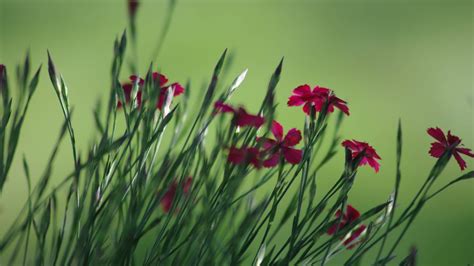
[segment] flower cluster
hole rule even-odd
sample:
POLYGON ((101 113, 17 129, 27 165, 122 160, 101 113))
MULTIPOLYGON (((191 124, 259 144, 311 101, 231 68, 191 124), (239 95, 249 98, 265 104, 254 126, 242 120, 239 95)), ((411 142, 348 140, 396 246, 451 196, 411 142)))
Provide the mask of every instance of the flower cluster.
MULTIPOLYGON (((181 94, 185 91, 184 87, 179 83, 175 82, 170 85, 167 84, 168 80, 166 76, 157 72, 153 72, 152 75, 154 87, 159 91, 159 93, 156 105, 157 109, 161 110, 166 99, 167 91, 171 86, 174 90, 174 95, 172 96, 177 96, 181 94)), ((136 101, 139 108, 142 104, 142 91, 145 81, 141 78, 135 75, 129 76, 130 82, 123 83, 122 86, 125 96, 126 103, 130 103, 132 91, 134 84, 137 84, 138 90, 136 97, 136 101)), ((119 109, 123 105, 121 101, 118 101, 117 106, 119 109)))
MULTIPOLYGON (((295 148, 302 140, 301 131, 295 128, 290 129, 285 136, 283 126, 279 123, 273 120, 271 130, 273 138, 257 137, 255 146, 238 148, 234 146, 229 149, 227 161, 233 164, 251 165, 258 169, 262 167, 270 168, 282 164, 287 163, 295 165, 301 163, 303 156, 303 150, 295 148)), ((347 102, 337 97, 333 91, 327 88, 316 86, 312 89, 309 85, 302 85, 295 88, 287 101, 287 106, 302 106, 305 114, 315 116, 323 112, 327 114, 332 113, 336 108, 348 116, 349 110, 347 102)), ((354 224, 361 215, 353 206, 348 205, 346 211, 338 210, 335 215, 336 219, 327 231, 330 236, 345 228, 357 226, 341 238, 341 242, 347 249, 351 249, 363 241, 363 236, 367 229, 366 225, 360 225, 354 224)), ((461 158, 461 154, 474 158, 474 153, 462 146, 460 138, 453 135, 449 130, 447 136, 440 128, 430 128, 427 133, 437 140, 432 144, 429 153, 434 157, 439 158, 446 152, 452 152, 462 171, 467 167, 466 162, 461 158)), ((360 158, 359 166, 369 165, 377 173, 380 169, 380 162, 381 158, 374 148, 366 142, 354 140, 343 140, 342 146, 351 152, 352 159, 360 158)), ((246 126, 258 128, 264 124, 265 118, 257 115, 251 115, 242 107, 236 108, 219 101, 215 103, 215 113, 232 113, 234 126, 244 127, 246 126)))

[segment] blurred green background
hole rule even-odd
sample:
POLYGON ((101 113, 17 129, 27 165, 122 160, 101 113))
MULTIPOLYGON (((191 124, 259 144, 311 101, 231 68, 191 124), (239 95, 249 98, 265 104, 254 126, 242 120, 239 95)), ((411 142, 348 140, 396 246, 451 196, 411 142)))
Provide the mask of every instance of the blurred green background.
MULTIPOLYGON (((349 202, 362 211, 387 199, 393 187, 395 168, 395 133, 398 118, 402 118, 404 138, 403 175, 400 204, 404 207, 424 180, 435 160, 427 155, 431 139, 426 133, 427 127, 438 126, 460 136, 467 147, 474 148, 473 81, 473 1, 390 0, 386 1, 343 0, 327 1, 238 1, 180 0, 177 4, 170 31, 156 63, 170 79, 184 83, 189 79, 192 85, 191 99, 198 94, 197 90, 208 80, 215 63, 224 49, 229 48, 233 56, 233 64, 228 73, 228 81, 248 67, 249 72, 246 80, 231 102, 244 104, 251 110, 255 110, 263 97, 269 78, 281 57, 285 57, 283 73, 277 90, 279 105, 277 116, 285 127, 302 127, 303 117, 299 108, 288 108, 285 101, 293 88, 304 83, 326 86, 335 90, 338 96, 349 101, 351 115, 343 124, 343 136, 367 141, 375 147, 383 159, 380 173, 376 174, 369 168, 361 169, 349 202)), ((87 0, 80 1, 38 0, 0 0, 0 62, 12 70, 30 48, 34 66, 46 63, 46 48, 52 52, 57 66, 67 82, 71 101, 75 109, 73 121, 80 146, 86 148, 94 135, 92 109, 99 98, 108 94, 113 39, 127 27, 125 1, 87 0)), ((451 189, 428 204, 406 237, 398 253, 404 256, 411 245, 418 245, 420 265, 466 265, 474 262, 473 240, 474 236, 474 183, 466 182, 451 189)), ((23 154, 29 161, 32 175, 36 180, 44 167, 63 118, 47 74, 43 71, 40 84, 24 126, 16 159, 0 200, 0 235, 10 225, 26 197, 26 183, 21 164, 23 154)), ((138 34, 140 70, 143 74, 149 64, 168 10, 165 1, 143 1, 138 14, 138 34)), ((328 185, 338 177, 343 154, 339 154, 324 170, 319 179, 323 186, 328 185)), ((69 146, 64 144, 55 172, 56 182, 72 169, 69 146)), ((438 187, 461 174, 458 167, 453 161, 438 182, 438 187)), ((472 159, 467 161, 470 170, 474 164, 472 159)))

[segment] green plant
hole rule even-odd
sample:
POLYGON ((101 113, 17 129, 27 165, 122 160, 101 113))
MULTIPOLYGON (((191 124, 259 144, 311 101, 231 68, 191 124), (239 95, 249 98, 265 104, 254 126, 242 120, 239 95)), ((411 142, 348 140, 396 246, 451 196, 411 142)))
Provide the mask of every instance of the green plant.
MULTIPOLYGON (((121 84, 122 69, 127 49, 127 33, 114 42, 110 92, 106 107, 97 106, 94 113, 97 136, 85 156, 81 156, 77 148, 67 86, 48 52, 49 75, 64 117, 64 123, 51 153, 49 163, 36 185, 32 185, 27 159, 22 160, 30 197, 6 234, 0 238, 0 254, 8 254, 8 263, 48 265, 95 264, 170 264, 177 265, 200 264, 224 265, 253 264, 260 265, 325 264, 341 252, 350 252, 346 265, 358 264, 364 259, 380 266, 393 260, 395 250, 405 234, 427 202, 453 184, 474 177, 474 172, 470 171, 435 191, 431 188, 453 156, 464 171, 466 166, 459 153, 472 155, 468 149, 462 147, 459 139, 449 132, 447 137, 440 129, 429 129, 428 133, 439 141, 432 144, 431 154, 438 158, 423 184, 407 206, 397 206, 401 181, 402 129, 399 123, 397 138, 397 169, 393 194, 387 200, 361 214, 348 203, 348 193, 355 184, 359 167, 368 164, 377 171, 380 158, 373 147, 358 141, 344 141, 345 160, 340 176, 328 191, 318 190, 318 172, 342 149, 339 131, 344 115, 350 114, 347 105, 330 90, 319 87, 299 86, 289 100, 288 106, 303 105, 306 114, 301 114, 303 133, 291 128, 285 136, 281 125, 274 121, 278 108, 275 102, 275 90, 283 70, 282 59, 271 76, 265 96, 257 113, 252 115, 242 107, 234 107, 226 103, 245 79, 246 69, 230 84, 220 84, 227 51, 218 60, 198 110, 191 112, 189 105, 190 87, 174 83, 167 85, 167 78, 150 67, 143 79, 136 74, 134 61, 129 83, 121 84), (73 157, 71 173, 58 184, 51 186, 50 181, 58 149, 68 135, 73 157), (320 145, 325 140, 330 142, 329 150, 322 150, 320 145), (167 133, 171 139, 166 147, 162 141, 167 133), (365 257, 370 250, 376 250, 376 257, 365 257), (394 244, 387 241, 388 235, 396 235, 394 244), (174 98, 182 93, 184 97, 177 105, 174 98), (333 133, 327 127, 335 117, 333 133), (208 131, 215 131, 215 139, 209 137, 208 131), (266 187, 271 187, 269 194, 261 193, 266 187), (249 188, 247 180, 256 180, 249 188), (289 234, 284 231, 285 225, 290 228, 289 234)), ((19 95, 14 106, 8 83, 6 66, 0 65, 0 87, 2 94, 1 155, 0 190, 7 179, 29 103, 38 82, 40 69, 29 79, 29 56, 18 70, 19 95)), ((130 13, 132 43, 135 43, 135 7, 130 13)), ((405 259, 397 259, 404 265, 414 264, 416 251, 412 251, 405 259)))

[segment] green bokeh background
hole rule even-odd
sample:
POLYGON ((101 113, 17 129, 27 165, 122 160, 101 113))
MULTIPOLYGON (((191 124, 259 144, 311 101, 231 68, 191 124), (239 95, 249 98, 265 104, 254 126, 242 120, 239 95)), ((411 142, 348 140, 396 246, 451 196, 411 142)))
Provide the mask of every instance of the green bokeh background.
MULTIPOLYGON (((228 81, 248 67, 248 77, 231 102, 244 104, 251 110, 255 110, 263 97, 268 80, 281 57, 285 57, 284 69, 277 91, 279 106, 277 116, 285 127, 302 127, 303 117, 300 109, 286 107, 286 99, 293 88, 304 83, 329 87, 350 104, 351 115, 343 124, 343 137, 364 140, 372 144, 383 158, 381 172, 375 175, 371 169, 361 169, 349 202, 363 211, 387 198, 393 187, 395 168, 395 133, 398 118, 402 118, 404 137, 403 176, 399 206, 404 206, 422 183, 435 160, 427 155, 430 140, 425 129, 434 125, 450 130, 461 137, 467 147, 474 148, 473 83, 473 1, 440 1, 405 0, 371 1, 358 0, 312 1, 238 1, 180 0, 177 4, 170 31, 157 62, 160 68, 170 79, 185 83, 189 78, 193 86, 192 96, 209 79, 213 66, 224 49, 229 48, 234 60, 228 74, 228 81)), ((92 110, 98 98, 107 96, 113 39, 127 26, 124 1, 88 0, 79 1, 39 0, 0 0, 0 61, 12 70, 30 48, 34 66, 46 63, 46 49, 50 50, 70 89, 70 98, 75 110, 73 121, 80 146, 85 149, 94 135, 92 110)), ((474 183, 466 182, 452 188, 435 199, 426 207, 408 234, 398 252, 404 255, 414 243, 419 249, 420 265, 466 265, 474 262, 474 183)), ((24 125, 16 160, 0 199, 0 235, 10 225, 26 197, 26 184, 20 160, 23 155, 28 159, 33 177, 36 181, 44 166, 63 118, 45 70, 24 125)), ((138 32, 140 71, 144 72, 148 66, 167 12, 165 1, 143 1, 138 17, 138 32)), ((338 177, 343 154, 339 154, 319 175, 322 186, 328 185, 338 177)), ((72 169, 69 146, 64 144, 54 177, 59 180, 72 169)), ((438 182, 438 187, 461 174, 458 166, 452 162, 438 182)), ((472 171, 474 162, 471 158, 467 163, 472 171)))

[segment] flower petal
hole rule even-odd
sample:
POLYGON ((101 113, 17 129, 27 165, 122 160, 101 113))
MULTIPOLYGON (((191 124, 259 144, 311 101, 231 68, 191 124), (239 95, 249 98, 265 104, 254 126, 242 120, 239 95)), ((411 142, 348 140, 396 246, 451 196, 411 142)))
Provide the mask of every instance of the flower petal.
POLYGON ((275 167, 275 166, 279 164, 281 155, 279 151, 276 151, 276 152, 270 155, 270 157, 263 162, 263 166, 267 168, 275 167))
POLYGON ((236 125, 241 127, 248 126, 259 128, 264 122, 264 118, 260 116, 248 114, 243 108, 239 108, 239 109, 236 115, 235 120, 236 125))
POLYGON ((439 158, 440 158, 445 151, 446 149, 445 145, 439 142, 433 142, 432 144, 431 142, 431 147, 429 151, 429 153, 432 157, 439 158))
POLYGON ((273 134, 278 141, 281 141, 283 137, 283 128, 281 124, 274 120, 272 123, 272 127, 271 130, 273 134))
POLYGON ((362 241, 361 236, 364 232, 366 230, 366 226, 364 225, 360 225, 358 228, 353 231, 348 239, 343 242, 344 246, 346 246, 347 249, 351 249, 361 242, 362 241))
POLYGON ((302 98, 301 96, 297 95, 292 95, 294 96, 290 96, 287 103, 288 106, 299 106, 305 103, 305 102, 302 98))
POLYGON ((167 77, 165 75, 161 74, 158 72, 154 72, 153 71, 152 76, 155 81, 158 81, 158 85, 161 87, 165 85, 168 81, 167 77))
POLYGON ((300 142, 302 138, 300 130, 299 130, 295 128, 291 128, 287 133, 283 141, 285 145, 291 147, 296 145, 300 142))
POLYGON ((368 160, 367 161, 370 166, 371 167, 375 170, 376 174, 378 172, 380 168, 380 164, 375 158, 371 157, 366 159, 368 160))
POLYGON ((246 152, 247 153, 245 148, 241 148, 231 147, 229 150, 229 152, 227 160, 232 163, 237 164, 239 164, 245 161, 246 156, 246 152))
POLYGON ((461 170, 462 171, 467 168, 467 165, 465 161, 464 160, 456 150, 455 152, 454 150, 453 155, 457 162, 461 170))
POLYGON ((300 95, 310 94, 311 92, 311 87, 309 85, 305 84, 306 85, 301 85, 297 87, 293 90, 293 94, 295 95, 299 95, 302 96, 300 95))
POLYGON ((443 131, 438 127, 434 128, 429 128, 427 131, 428 134, 437 140, 442 143, 447 143, 447 140, 443 131))
POLYGON ((285 158, 288 163, 293 164, 297 164, 301 162, 302 158, 302 150, 287 147, 283 149, 283 153, 285 158))
POLYGON ((360 215, 359 211, 355 209, 352 205, 347 205, 346 214, 347 222, 350 223, 354 221, 355 220, 360 217, 360 215))
POLYGON ((474 157, 474 153, 472 153, 470 149, 466 148, 456 148, 456 151, 463 154, 468 155, 466 156, 474 157))
MULTIPOLYGON (((310 115, 311 107, 315 108, 313 107, 313 103, 311 102, 306 102, 304 106, 303 107, 303 111, 308 115, 310 115)), ((316 109, 315 112, 317 111, 316 109)))
POLYGON ((235 112, 234 108, 230 105, 226 104, 221 101, 216 101, 214 105, 215 111, 217 113, 227 113, 231 112, 233 113, 235 112))
POLYGON ((174 92, 174 96, 177 96, 183 93, 184 93, 185 89, 184 88, 181 84, 176 82, 176 83, 171 84, 170 86, 173 86, 174 92))
POLYGON ((349 110, 349 109, 346 102, 337 97, 334 96, 334 106, 335 106, 339 109, 344 113, 347 115, 350 115, 349 110))

